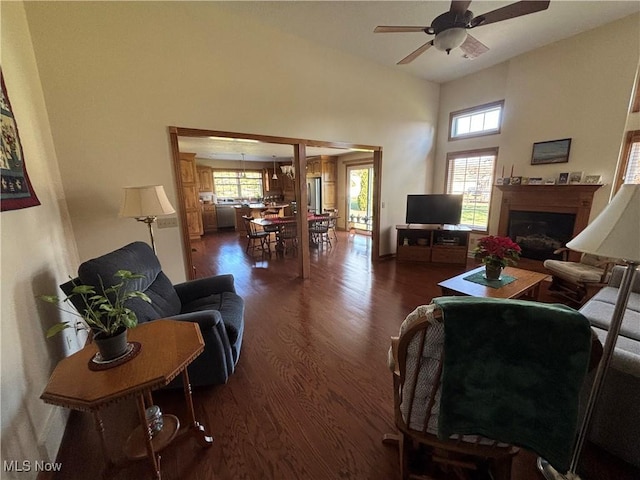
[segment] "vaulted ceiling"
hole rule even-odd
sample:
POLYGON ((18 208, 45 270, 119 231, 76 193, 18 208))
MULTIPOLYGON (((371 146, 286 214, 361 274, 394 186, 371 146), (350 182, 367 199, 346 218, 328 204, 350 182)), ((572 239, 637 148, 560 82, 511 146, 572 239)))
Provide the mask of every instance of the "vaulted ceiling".
MULTIPOLYGON (((373 29, 379 25, 408 25, 429 26, 434 18, 450 9, 451 1, 274 1, 221 2, 226 8, 238 14, 250 16, 262 23, 291 34, 401 70, 425 79, 440 83, 464 76, 505 61, 526 52, 594 28, 640 11, 640 1, 581 1, 551 0, 549 8, 543 11, 475 28, 469 31, 490 50, 473 60, 464 58, 460 49, 453 50, 449 55, 432 47, 409 65, 396 66, 397 62, 432 38, 423 32, 374 34, 373 29)), ((476 16, 516 2, 511 1, 472 1, 468 9, 476 16)))

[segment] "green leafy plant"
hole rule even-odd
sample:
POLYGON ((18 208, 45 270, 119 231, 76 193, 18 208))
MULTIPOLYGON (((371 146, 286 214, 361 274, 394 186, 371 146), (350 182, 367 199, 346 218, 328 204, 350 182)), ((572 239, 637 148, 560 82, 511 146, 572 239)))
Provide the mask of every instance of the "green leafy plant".
MULTIPOLYGON (((127 285, 133 280, 145 277, 140 274, 135 274, 127 270, 119 270, 113 275, 121 281, 106 289, 100 277, 100 288, 98 292, 95 287, 87 285, 75 285, 70 295, 62 299, 55 295, 42 295, 37 297, 44 301, 55 304, 63 311, 80 317, 82 321, 76 322, 73 326, 90 330, 95 334, 100 333, 104 336, 112 336, 122 328, 134 328, 137 324, 137 317, 134 311, 125 306, 126 301, 136 297, 151 304, 150 298, 143 292, 136 290, 127 290, 127 285), (80 311, 74 312, 59 306, 76 296, 81 297, 84 308, 80 311)), ((54 325, 46 331, 47 338, 54 336, 67 328, 72 327, 71 322, 62 322, 54 325)))

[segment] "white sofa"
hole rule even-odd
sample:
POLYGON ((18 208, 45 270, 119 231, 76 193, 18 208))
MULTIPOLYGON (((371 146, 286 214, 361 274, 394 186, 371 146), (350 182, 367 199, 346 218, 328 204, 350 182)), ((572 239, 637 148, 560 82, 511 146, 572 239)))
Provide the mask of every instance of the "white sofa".
MULTIPOLYGON (((594 411, 589 438, 593 442, 620 458, 640 468, 640 272, 636 271, 632 286, 632 290, 614 352, 613 358, 603 386, 601 396, 594 411)), ((625 267, 615 266, 612 271, 608 286, 602 288, 599 292, 580 308, 580 312, 588 318, 600 340, 604 344, 618 294, 618 290, 625 267)))

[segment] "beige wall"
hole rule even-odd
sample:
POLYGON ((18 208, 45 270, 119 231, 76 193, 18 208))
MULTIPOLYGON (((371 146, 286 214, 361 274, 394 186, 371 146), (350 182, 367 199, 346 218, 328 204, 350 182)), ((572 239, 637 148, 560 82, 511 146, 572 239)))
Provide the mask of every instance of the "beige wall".
MULTIPOLYGON (((55 307, 36 301, 34 295, 55 293, 58 285, 77 269, 77 252, 63 193, 56 154, 23 7, 21 3, 1 2, 1 63, 7 89, 18 127, 29 176, 40 201, 40 206, 0 213, 1 251, 1 394, 2 461, 54 461, 66 421, 66 413, 63 409, 47 405, 39 399, 54 366, 63 355, 78 349, 74 335, 45 340, 44 330, 60 319, 55 307)), ((2 471, 2 478, 36 479, 35 472, 11 473, 2 471)))
MULTIPOLYGON (((533 177, 552 177, 563 171, 582 171, 586 174, 600 174, 605 184, 596 194, 592 211, 592 218, 605 206, 608 201, 627 120, 627 114, 640 54, 640 16, 632 16, 539 49, 473 75, 442 85, 434 181, 434 190, 443 191, 447 152, 491 146, 499 146, 497 175, 505 165, 505 172, 509 172, 514 164, 514 175, 533 177), (504 118, 502 133, 476 140, 447 141, 449 112, 501 99, 505 100, 504 118), (550 165, 529 165, 533 142, 572 137, 569 163, 550 165)), ((493 198, 490 232, 496 233, 501 195, 497 191, 493 198)))
MULTIPOLYGON (((500 145, 499 165, 515 163, 517 175, 546 176, 556 168, 528 166, 532 142, 571 135, 574 144, 569 168, 602 175, 610 181, 625 125, 637 125, 638 115, 626 117, 626 109, 638 57, 638 15, 531 53, 458 81, 440 87, 261 26, 225 13, 212 3, 118 3, 2 2, 2 67, 18 123, 31 180, 43 205, 1 214, 2 460, 53 460, 65 421, 64 410, 47 406, 38 398, 53 367, 60 356, 77 348, 73 336, 45 342, 42 331, 58 319, 56 311, 33 300, 36 294, 52 292, 83 260, 137 239, 147 240, 144 227, 131 220, 117 218, 122 186, 161 182, 176 201, 166 126, 173 125, 366 144, 383 145, 382 254, 394 250, 394 224, 404 221, 405 194, 442 189, 445 153, 455 147, 446 142, 446 128, 439 133, 437 163, 433 165, 436 112, 441 101, 439 120, 446 126, 449 111, 505 97, 507 112, 503 134, 476 142, 456 142, 455 150, 473 146, 500 145)), ((175 228, 157 231, 159 256, 174 281, 184 278, 179 234, 175 228)), ((598 198, 599 209, 608 195, 606 187, 598 198)))
MULTIPOLYGON (((387 206, 382 215, 381 253, 389 252, 395 235, 391 226, 404 216, 404 192, 428 189, 427 172, 432 159, 439 86, 406 75, 396 68, 388 68, 296 38, 228 13, 214 2, 27 2, 26 8, 75 234, 82 259, 100 254, 130 241, 147 239, 144 228, 132 220, 117 218, 122 185, 164 184, 171 200, 176 201, 167 130, 169 125, 384 146, 382 197, 387 206)), ((159 229, 156 241, 161 262, 172 280, 178 281, 185 277, 178 229, 159 229)))

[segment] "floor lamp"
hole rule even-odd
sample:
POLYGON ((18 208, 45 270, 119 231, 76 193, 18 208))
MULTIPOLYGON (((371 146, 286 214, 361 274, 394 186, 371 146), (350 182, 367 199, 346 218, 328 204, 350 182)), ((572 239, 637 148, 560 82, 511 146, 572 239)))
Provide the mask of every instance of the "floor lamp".
POLYGON ((580 479, 576 472, 581 452, 589 430, 590 421, 610 364, 630 294, 631 285, 640 261, 640 184, 624 184, 614 198, 596 218, 583 231, 566 245, 573 250, 608 257, 622 259, 627 265, 620 287, 610 326, 606 338, 601 360, 597 369, 580 428, 573 451, 569 471, 565 474, 558 473, 545 459, 538 458, 537 465, 547 480, 580 479))
POLYGON ((152 249, 156 253, 154 237, 152 225, 156 220, 157 216, 175 213, 175 210, 169 201, 164 190, 164 187, 160 185, 153 185, 151 186, 129 187, 124 187, 124 196, 119 216, 133 218, 148 225, 152 249))

